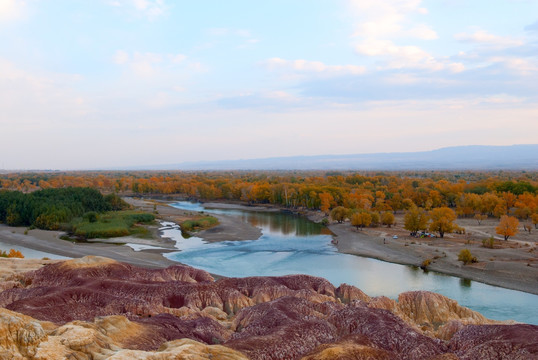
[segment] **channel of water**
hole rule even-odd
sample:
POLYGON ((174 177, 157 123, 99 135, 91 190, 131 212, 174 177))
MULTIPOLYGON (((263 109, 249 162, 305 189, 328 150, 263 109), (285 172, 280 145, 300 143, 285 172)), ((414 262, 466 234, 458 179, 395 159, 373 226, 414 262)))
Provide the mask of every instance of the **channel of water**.
POLYGON ((258 239, 243 241, 225 241, 214 243, 208 243, 197 237, 184 238, 179 228, 170 227, 164 230, 164 236, 174 239, 180 251, 164 255, 170 259, 217 274, 232 277, 263 276, 276 276, 290 274, 305 274, 324 277, 336 286, 342 283, 346 283, 356 286, 371 296, 383 295, 396 299, 400 292, 419 290, 426 290, 439 293, 455 300, 460 304, 479 312, 489 318, 499 320, 513 320, 538 325, 538 295, 507 289, 433 272, 426 272, 417 267, 395 264, 369 258, 339 253, 331 243, 332 238, 321 225, 314 223, 303 217, 280 212, 229 210, 204 208, 202 204, 186 202, 176 202, 173 206, 181 209, 236 216, 262 229, 262 236, 258 239))

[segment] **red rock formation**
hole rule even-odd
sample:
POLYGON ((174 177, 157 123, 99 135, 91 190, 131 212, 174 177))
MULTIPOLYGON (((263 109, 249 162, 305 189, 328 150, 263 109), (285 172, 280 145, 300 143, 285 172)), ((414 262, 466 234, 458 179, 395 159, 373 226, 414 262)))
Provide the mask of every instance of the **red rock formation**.
POLYGON ((231 328, 236 331, 232 336, 232 340, 225 344, 230 347, 248 355, 252 359, 295 359, 312 350, 319 344, 336 341, 336 329, 329 323, 320 319, 325 317, 324 311, 329 309, 303 299, 292 297, 284 297, 273 301, 244 309, 238 314, 231 328))
POLYGON ((470 325, 466 326, 456 333, 449 344, 450 351, 458 355, 461 360, 511 359, 524 360, 538 359, 538 326, 522 324, 516 325, 470 325))
POLYGON ((352 334, 357 334, 365 336, 376 348, 397 354, 399 359, 425 359, 446 352, 446 347, 439 340, 430 338, 419 333, 390 311, 368 307, 361 303, 355 303, 333 313, 327 320, 337 328, 339 337, 346 336, 352 334))
POLYGON ((84 359, 130 358, 172 359, 187 355, 202 359, 216 357, 242 359, 244 353, 253 359, 332 359, 420 359, 443 360, 480 358, 529 359, 538 357, 538 327, 527 325, 489 325, 491 321, 441 295, 423 291, 402 293, 397 301, 384 297, 371 298, 355 287, 344 284, 335 289, 326 279, 303 275, 276 277, 228 278, 215 281, 207 272, 180 265, 161 270, 148 270, 97 257, 89 257, 50 265, 28 273, 16 273, 19 285, 0 292, 0 305, 16 312, 0 309, 0 359, 48 359, 57 357, 84 359))

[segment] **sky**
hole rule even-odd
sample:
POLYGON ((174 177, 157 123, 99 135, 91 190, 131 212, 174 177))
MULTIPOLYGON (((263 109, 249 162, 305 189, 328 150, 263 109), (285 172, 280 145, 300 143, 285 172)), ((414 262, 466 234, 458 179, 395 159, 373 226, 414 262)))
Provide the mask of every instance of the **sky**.
POLYGON ((538 0, 210 0, 0 0, 0 169, 92 169, 180 163, 187 161, 243 159, 303 155, 422 151, 457 145, 505 145, 538 143, 538 0))

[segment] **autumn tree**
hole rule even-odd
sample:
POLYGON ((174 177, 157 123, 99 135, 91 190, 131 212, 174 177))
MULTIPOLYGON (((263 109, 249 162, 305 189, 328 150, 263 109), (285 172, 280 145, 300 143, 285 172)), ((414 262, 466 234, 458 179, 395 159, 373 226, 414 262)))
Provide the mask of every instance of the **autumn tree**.
POLYGON ((377 227, 379 225, 380 221, 380 217, 379 213, 374 211, 370 213, 371 219, 371 226, 373 227, 377 227))
POLYGON ((501 216, 499 224, 496 228, 496 233, 504 236, 504 240, 507 241, 510 236, 514 236, 515 235, 519 232, 518 228, 519 224, 519 221, 514 217, 513 217, 505 215, 501 216))
POLYGON ((445 233, 451 233, 455 228, 455 224, 453 223, 456 219, 456 213, 451 209, 447 207, 442 207, 433 209, 430 213, 431 222, 429 227, 430 231, 434 232, 438 232, 441 238, 443 238, 445 233))
POLYGON ((477 220, 478 224, 481 225, 481 222, 486 219, 487 219, 487 215, 481 214, 475 214, 474 219, 477 220))
POLYGON ((345 221, 345 220, 348 216, 348 210, 345 208, 341 206, 338 206, 333 209, 332 210, 330 213, 331 218, 339 223, 341 223, 345 221))
POLYGON ((331 207, 334 201, 334 197, 329 193, 320 193, 319 196, 321 203, 320 208, 323 213, 328 214, 331 207))
POLYGON ((420 230, 426 229, 428 219, 426 214, 423 209, 417 207, 417 206, 413 205, 406 213, 404 217, 404 228, 412 232, 416 232, 420 230))
POLYGON ((366 226, 369 226, 372 220, 372 218, 370 214, 366 212, 356 212, 358 213, 354 213, 351 217, 351 225, 356 227, 357 229, 362 228, 366 226))
POLYGON ((538 229, 538 213, 534 213, 536 214, 532 214, 531 218, 533 223, 535 227, 535 229, 538 229))
POLYGON ((383 225, 386 225, 390 228, 395 222, 395 218, 393 213, 389 212, 384 212, 381 216, 381 221, 383 225))

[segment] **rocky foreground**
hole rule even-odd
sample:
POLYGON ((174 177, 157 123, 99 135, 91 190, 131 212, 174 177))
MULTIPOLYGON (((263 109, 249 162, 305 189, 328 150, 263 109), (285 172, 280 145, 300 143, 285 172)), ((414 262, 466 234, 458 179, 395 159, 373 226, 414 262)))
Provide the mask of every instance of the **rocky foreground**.
POLYGON ((522 324, 502 324, 494 322, 446 297, 431 292, 409 292, 400 294, 398 301, 383 297, 370 297, 357 288, 344 284, 337 288, 324 279, 303 275, 276 277, 228 278, 216 281, 207 272, 180 265, 158 270, 149 270, 99 257, 84 258, 48 264, 40 269, 27 272, 15 271, 0 278, 0 359, 310 359, 538 359, 538 326, 522 324))

